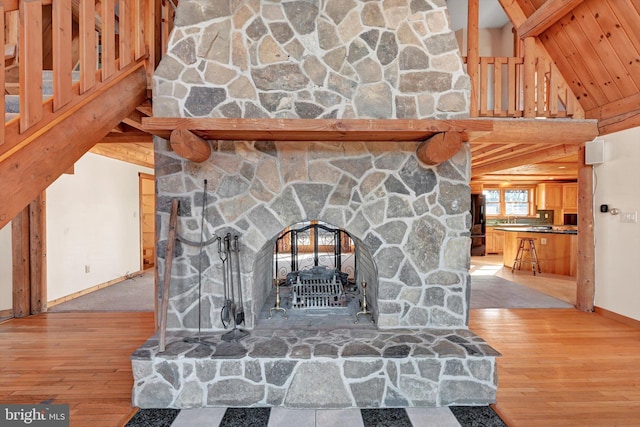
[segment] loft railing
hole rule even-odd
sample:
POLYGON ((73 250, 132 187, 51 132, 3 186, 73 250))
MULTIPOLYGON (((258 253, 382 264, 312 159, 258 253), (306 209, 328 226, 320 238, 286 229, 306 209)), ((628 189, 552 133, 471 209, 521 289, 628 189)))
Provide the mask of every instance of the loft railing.
MULTIPOLYGON (((10 138, 5 132, 14 136, 22 134, 50 119, 70 105, 80 102, 83 97, 99 92, 101 88, 122 74, 146 65, 149 85, 152 72, 162 53, 160 37, 156 41, 155 34, 169 24, 172 15, 168 3, 150 0, 10 0, 0 3, 0 26, 6 29, 0 33, 0 46, 4 46, 5 56, 4 61, 0 61, 0 87, 5 87, 5 95, 19 95, 19 114, 16 118, 7 117, 5 96, 0 96, 0 109, 5 119, 5 126, 0 128, 0 144, 10 138), (51 79, 52 93, 44 93, 43 88, 43 75, 46 80, 51 79)), ((9 147, 0 145, 1 152, 9 147)))
MULTIPOLYGON (((471 117, 524 117, 565 118, 578 117, 582 115, 580 108, 575 97, 566 84, 557 67, 546 58, 542 57, 535 58, 515 57, 480 57, 475 77, 476 81, 474 85, 474 75, 470 74, 472 81, 472 91, 475 95, 471 111, 471 117)), ((463 61, 468 62, 466 56, 463 61)))

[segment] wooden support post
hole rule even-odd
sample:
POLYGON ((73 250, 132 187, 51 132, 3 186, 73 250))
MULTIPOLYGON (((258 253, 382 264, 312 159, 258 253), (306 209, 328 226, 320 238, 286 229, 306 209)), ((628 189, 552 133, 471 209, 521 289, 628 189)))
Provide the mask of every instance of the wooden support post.
POLYGON ((27 317, 30 313, 30 305, 31 301, 30 290, 30 275, 29 260, 30 256, 29 245, 29 207, 26 207, 11 220, 12 232, 13 296, 13 314, 15 318, 27 317))
POLYGON ((47 307, 46 256, 46 216, 45 193, 43 192, 12 220, 13 304, 14 317, 24 317, 45 312, 47 307))
POLYGON ((462 136, 460 132, 443 132, 435 135, 420 144, 416 151, 417 156, 420 161, 428 165, 436 165, 448 160, 458 152, 462 143, 462 136))
POLYGON ((166 348, 166 333, 168 309, 170 286, 174 246, 176 238, 177 217, 178 215, 179 199, 173 199, 171 209, 168 234, 166 244, 162 294, 161 297, 160 327, 159 348, 159 352, 164 352, 166 348))
POLYGON ((29 247, 30 257, 29 262, 30 266, 30 315, 39 314, 47 311, 47 274, 46 251, 46 193, 42 192, 29 206, 29 247))
POLYGON ((593 214, 593 176, 592 165, 585 165, 585 146, 581 145, 579 152, 578 161, 579 162, 578 173, 578 257, 576 307, 578 310, 590 312, 594 310, 595 282, 595 267, 594 263, 595 255, 594 223, 593 214))

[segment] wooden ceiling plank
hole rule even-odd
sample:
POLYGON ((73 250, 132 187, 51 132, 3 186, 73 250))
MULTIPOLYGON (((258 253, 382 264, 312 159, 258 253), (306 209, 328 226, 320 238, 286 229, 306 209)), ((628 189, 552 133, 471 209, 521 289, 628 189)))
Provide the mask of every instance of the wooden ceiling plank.
POLYGON ((554 147, 541 149, 534 152, 529 152, 520 156, 515 156, 513 157, 477 167, 472 166, 471 177, 479 176, 528 164, 537 163, 572 154, 577 153, 580 147, 576 145, 559 145, 554 147))
POLYGON ((536 146, 530 145, 525 146, 507 147, 502 150, 496 152, 491 156, 478 159, 472 156, 472 167, 478 167, 482 166, 513 157, 516 157, 540 150, 540 148, 536 146))
POLYGON ((580 4, 585 0, 548 0, 528 18, 522 25, 518 27, 518 35, 523 40, 527 37, 536 37, 553 25, 560 19, 580 4))
POLYGON ((604 92, 592 74, 591 69, 588 64, 574 44, 570 36, 566 33, 561 25, 557 24, 543 35, 545 47, 551 52, 555 52, 554 59, 560 57, 564 58, 564 61, 555 61, 562 74, 566 76, 573 76, 570 82, 572 90, 576 95, 585 109, 589 109, 596 105, 604 103, 610 102, 609 96, 604 92), (592 99, 591 105, 586 104, 592 99))
MULTIPOLYGON (((624 31, 621 29, 616 30, 615 26, 606 32, 602 27, 605 16, 589 7, 589 1, 582 8, 577 20, 585 35, 586 40, 588 40, 593 47, 600 61, 605 67, 610 76, 610 80, 617 86, 623 97, 631 95, 638 92, 638 87, 630 75, 619 55, 624 49, 626 45, 622 43, 622 37, 617 40, 611 39, 615 34, 624 35, 624 31)), ((608 16, 612 17, 612 11, 607 9, 608 16)), ((606 2, 599 2, 600 6, 606 6, 606 2)), ((638 73, 638 80, 640 80, 640 73, 638 73)))
MULTIPOLYGON (((588 83, 597 85, 605 95, 608 102, 619 99, 623 96, 622 92, 609 72, 605 63, 603 63, 598 53, 589 41, 589 38, 585 31, 593 31, 594 29, 583 28, 580 23, 581 17, 590 12, 583 5, 573 11, 571 15, 561 20, 559 24, 566 35, 565 43, 571 43, 566 46, 575 46, 575 55, 574 60, 580 58, 581 62, 576 63, 575 70, 579 67, 586 67, 593 77, 593 81, 588 83)), ((586 81, 581 82, 586 86, 586 81)))
MULTIPOLYGON (((608 7, 612 10, 620 26, 626 37, 622 36, 618 38, 627 40, 632 45, 626 47, 625 55, 626 54, 630 56, 629 61, 633 60, 634 67, 640 67, 640 65, 637 60, 640 55, 640 14, 633 6, 630 2, 630 0, 621 0, 607 3, 608 7)), ((633 76, 640 73, 635 72, 631 75, 633 76)), ((608 17, 607 19, 612 19, 612 17, 608 17)))

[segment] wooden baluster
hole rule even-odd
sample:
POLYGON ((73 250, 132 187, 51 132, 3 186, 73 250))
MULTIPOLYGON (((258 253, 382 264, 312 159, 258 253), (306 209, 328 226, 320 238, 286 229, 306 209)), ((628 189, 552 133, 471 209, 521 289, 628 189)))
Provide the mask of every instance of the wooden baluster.
POLYGON ((119 0, 119 66, 121 70, 132 62, 133 58, 132 46, 133 16, 133 4, 131 0, 119 0))
POLYGON ((479 87, 480 93, 480 116, 489 116, 488 103, 488 92, 489 78, 488 80, 489 72, 489 58, 483 56, 480 60, 479 87))
POLYGON ((54 31, 52 31, 53 49, 53 89, 54 93, 53 106, 54 112, 71 101, 72 95, 71 89, 72 85, 72 15, 71 0, 56 0, 53 4, 52 14, 54 31))
POLYGON ((134 15, 134 36, 133 41, 135 52, 135 59, 138 60, 146 55, 145 40, 144 36, 145 32, 145 15, 144 17, 145 10, 146 0, 134 0, 134 5, 133 9, 134 15))
POLYGON ((106 80, 114 74, 116 69, 115 59, 116 57, 115 32, 115 5, 114 0, 102 0, 101 9, 102 20, 101 21, 101 48, 101 73, 102 81, 106 80))
POLYGON ((80 32, 79 36, 80 52, 80 93, 83 93, 95 86, 96 81, 97 59, 95 25, 95 6, 93 0, 80 0, 79 9, 79 26, 80 32))
POLYGON ((558 104, 559 100, 558 89, 559 84, 560 84, 558 76, 559 72, 555 64, 551 63, 549 70, 549 85, 548 89, 549 107, 549 116, 557 116, 559 112, 558 109, 558 104))
POLYGON ((536 116, 541 117, 546 117, 548 114, 548 101, 547 80, 546 78, 548 66, 548 61, 543 57, 541 56, 537 58, 536 70, 536 116))
POLYGON ((19 68, 20 80, 20 132, 22 133, 41 120, 43 115, 42 98, 42 60, 43 56, 42 35, 42 0, 22 0, 20 4, 20 11, 19 50, 25 54, 21 55, 19 68))
POLYGON ((536 95, 536 81, 535 77, 536 69, 536 59, 534 50, 535 48, 535 38, 529 37, 524 40, 524 118, 534 118, 536 115, 535 93, 536 95))
POLYGON ((478 46, 479 28, 479 0, 468 0, 467 50, 467 72, 470 78, 471 83, 470 114, 471 117, 478 117, 478 97, 479 91, 478 76, 479 54, 478 46))
POLYGON ((507 58, 500 57, 498 58, 494 58, 494 107, 493 111, 495 116, 504 116, 505 112, 502 107, 502 103, 503 75, 503 65, 507 63, 507 58))
POLYGON ((515 117, 518 115, 516 110, 517 106, 517 97, 518 89, 516 68, 517 60, 519 58, 511 57, 508 60, 508 106, 507 112, 508 116, 515 117))

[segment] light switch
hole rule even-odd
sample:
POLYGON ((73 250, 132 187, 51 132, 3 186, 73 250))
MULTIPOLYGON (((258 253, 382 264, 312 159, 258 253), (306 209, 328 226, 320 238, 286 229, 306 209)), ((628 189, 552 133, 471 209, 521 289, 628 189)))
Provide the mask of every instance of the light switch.
POLYGON ((621 222, 624 223, 637 223, 637 211, 633 211, 631 212, 623 212, 621 216, 621 222))

